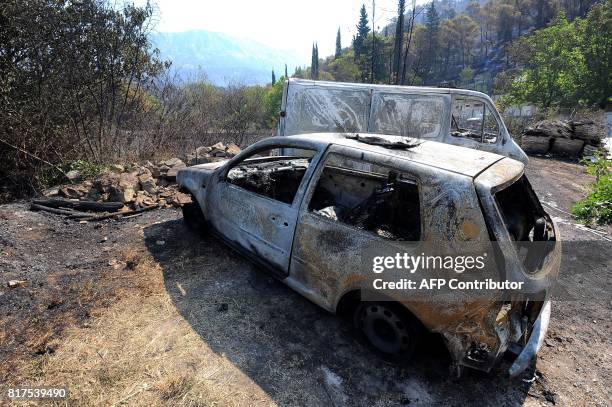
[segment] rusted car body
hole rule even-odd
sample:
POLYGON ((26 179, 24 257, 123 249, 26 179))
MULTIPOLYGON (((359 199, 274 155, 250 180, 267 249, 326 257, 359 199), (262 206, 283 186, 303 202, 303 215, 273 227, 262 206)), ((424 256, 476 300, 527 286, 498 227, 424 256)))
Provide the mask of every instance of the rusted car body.
POLYGON ((355 312, 355 323, 374 327, 378 321, 372 313, 384 310, 383 323, 400 327, 391 332, 393 339, 377 338, 375 329, 363 329, 367 340, 384 353, 395 354, 413 349, 409 337, 415 331, 404 327, 412 322, 443 337, 455 364, 488 371, 506 350, 514 349, 519 355, 511 368, 511 375, 519 374, 534 358, 546 332, 550 310, 548 280, 558 273, 560 256, 559 234, 552 220, 543 210, 525 178, 523 163, 497 154, 437 142, 394 136, 346 133, 326 133, 273 137, 254 144, 229 161, 199 165, 179 171, 176 179, 182 190, 193 195, 194 203, 184 209, 186 221, 213 232, 234 248, 268 270, 278 279, 316 304, 333 313, 355 312), (412 301, 408 298, 389 298, 390 305, 369 306, 360 300, 367 275, 362 266, 362 255, 382 245, 417 254, 425 242, 444 242, 449 247, 467 243, 476 251, 491 251, 492 241, 506 243, 500 253, 506 275, 535 287, 538 299, 509 299, 465 300, 452 302, 412 301), (514 243, 536 239, 535 234, 552 243, 536 270, 527 270, 514 243))
POLYGON ((464 89, 404 86, 396 86, 289 79, 285 83, 278 129, 279 136, 327 132, 354 132, 404 136, 455 145, 492 152, 513 158, 526 164, 528 160, 526 155, 512 139, 492 100, 484 93, 464 89))

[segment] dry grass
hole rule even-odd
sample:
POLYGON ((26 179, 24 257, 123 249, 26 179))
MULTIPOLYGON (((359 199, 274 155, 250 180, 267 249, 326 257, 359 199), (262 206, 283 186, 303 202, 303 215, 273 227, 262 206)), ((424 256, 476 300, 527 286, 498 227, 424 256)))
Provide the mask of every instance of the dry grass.
POLYGON ((65 336, 62 344, 43 367, 39 382, 48 385, 52 382, 69 386, 72 400, 82 405, 124 403, 132 405, 250 405, 259 398, 269 405, 268 397, 256 385, 229 361, 213 352, 191 328, 177 312, 166 295, 160 293, 152 296, 126 299, 112 307, 105 314, 91 329, 71 329, 65 336), (252 398, 254 392, 258 397, 252 398))
MULTIPOLYGON (((70 394, 70 405, 178 405, 193 406, 275 404, 264 391, 225 357, 214 352, 192 328, 176 309, 164 285, 162 269, 143 247, 131 247, 122 251, 116 260, 124 266, 122 279, 128 280, 117 286, 119 300, 108 308, 92 310, 92 314, 97 316, 90 325, 83 327, 72 326, 63 332, 61 342, 55 343, 53 352, 27 362, 19 369, 22 373, 20 383, 49 386, 68 386, 70 394)), ((93 287, 87 285, 81 288, 80 298, 85 301, 93 287)), ((41 346, 49 341, 45 334, 40 336, 41 346)), ((118 278, 115 273, 109 272, 107 278, 118 278)))
POLYGON ((190 379, 187 375, 180 375, 167 378, 166 380, 159 383, 155 386, 155 390, 159 393, 161 398, 166 401, 171 400, 175 400, 180 399, 186 395, 189 390, 194 386, 190 379))

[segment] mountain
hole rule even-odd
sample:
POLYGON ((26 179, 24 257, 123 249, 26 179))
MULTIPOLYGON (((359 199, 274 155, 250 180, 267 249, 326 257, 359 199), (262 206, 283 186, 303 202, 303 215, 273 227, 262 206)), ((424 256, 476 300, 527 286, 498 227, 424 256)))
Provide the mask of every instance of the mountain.
POLYGON ((284 74, 284 65, 287 64, 289 72, 293 72, 294 68, 299 65, 306 65, 307 61, 301 60, 295 52, 273 48, 249 39, 237 38, 226 34, 202 30, 181 32, 167 32, 153 33, 151 38, 153 43, 160 51, 162 59, 168 59, 172 61, 172 67, 182 79, 191 80, 199 78, 201 72, 205 72, 209 80, 216 85, 225 85, 229 83, 252 84, 265 84, 271 82, 271 70, 275 69, 277 79, 284 74))

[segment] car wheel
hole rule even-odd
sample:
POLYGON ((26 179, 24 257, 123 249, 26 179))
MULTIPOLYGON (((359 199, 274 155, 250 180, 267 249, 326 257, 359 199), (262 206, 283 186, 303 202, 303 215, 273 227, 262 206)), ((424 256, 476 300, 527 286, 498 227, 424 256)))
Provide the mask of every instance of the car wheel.
POLYGON ((195 231, 199 233, 203 233, 206 225, 205 219, 201 209, 198 203, 195 201, 186 204, 182 206, 182 210, 184 222, 190 229, 195 231))
POLYGON ((415 345, 420 335, 420 328, 416 322, 402 311, 400 306, 391 302, 362 302, 357 307, 354 314, 354 324, 360 337, 381 356, 388 361, 403 363, 411 359, 414 353, 415 345))

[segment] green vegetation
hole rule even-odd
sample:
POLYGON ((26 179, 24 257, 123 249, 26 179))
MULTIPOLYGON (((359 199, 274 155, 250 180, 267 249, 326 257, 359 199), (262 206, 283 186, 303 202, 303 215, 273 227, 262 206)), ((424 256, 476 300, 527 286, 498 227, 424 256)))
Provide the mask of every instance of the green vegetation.
POLYGON ((297 68, 293 76, 328 80, 369 82, 405 85, 432 85, 449 84, 491 93, 508 95, 504 103, 532 103, 544 107, 556 107, 604 105, 612 93, 612 37, 611 0, 583 0, 579 2, 565 2, 558 0, 490 0, 483 2, 472 0, 441 0, 423 5, 408 7, 405 0, 398 0, 396 21, 373 34, 366 4, 362 5, 351 46, 343 50, 337 46, 335 54, 326 58, 318 58, 313 49, 313 59, 310 68, 297 68))
POLYGON ((589 105, 597 104, 603 107, 612 91, 612 15, 612 4, 609 0, 605 5, 594 5, 585 19, 577 19, 570 23, 562 12, 549 27, 539 30, 519 40, 514 46, 514 51, 523 66, 510 86, 508 96, 512 103, 533 103, 543 107, 589 105))
MULTIPOLYGON (((169 72, 170 63, 161 59, 149 41, 155 18, 152 6, 119 5, 111 0, 7 0, 0 5, 0 196, 29 194, 62 178, 62 171, 77 168, 89 174, 109 162, 154 159, 157 155, 182 154, 185 149, 222 140, 242 145, 272 133, 277 124, 287 67, 278 81, 274 69, 268 86, 244 86, 236 83, 222 88, 212 85, 205 76, 183 83, 169 72)), ((528 102, 550 107, 605 104, 612 93, 612 0, 569 2, 558 0, 440 0, 424 5, 398 0, 397 20, 373 32, 366 5, 362 5, 351 45, 343 49, 339 29, 334 54, 322 59, 314 42, 310 67, 297 68, 293 77, 354 82, 358 81, 406 85, 436 85, 447 83, 483 91, 509 94, 501 103, 528 102)), ((610 179, 602 176, 595 189, 600 197, 610 179)))
POLYGON ((241 145, 271 133, 277 122, 283 85, 282 80, 267 86, 246 86, 234 84, 225 88, 214 87, 203 77, 188 83, 180 83, 168 70, 170 63, 160 60, 149 39, 154 20, 153 8, 148 5, 141 7, 131 5, 119 6, 109 0, 56 1, 52 0, 9 0, 0 4, 0 200, 31 194, 42 188, 65 181, 64 173, 77 168, 87 176, 95 175, 106 163, 138 161, 173 154, 184 154, 184 149, 213 143, 221 139, 241 145))
POLYGON ((364 4, 361 6, 360 13, 360 17, 357 27, 357 33, 353 41, 354 61, 359 68, 361 82, 367 82, 368 78, 369 68, 368 70, 370 60, 369 55, 371 52, 371 47, 367 47, 366 40, 369 36, 370 30, 368 20, 368 15, 364 4))
POLYGON ((598 155, 594 161, 586 160, 584 162, 587 166, 588 173, 596 177, 596 181, 591 187, 591 191, 585 199, 575 204, 571 212, 581 221, 587 224, 597 223, 602 224, 612 224, 612 161, 598 155))
POLYGON ((264 114, 263 119, 265 127, 271 129, 276 127, 281 107, 282 97, 284 87, 284 83, 287 78, 283 76, 271 87, 266 88, 263 98, 264 114))
POLYGON ((319 78, 319 64, 318 49, 318 45, 315 43, 313 43, 311 58, 311 67, 310 69, 311 79, 315 79, 315 80, 319 78))

